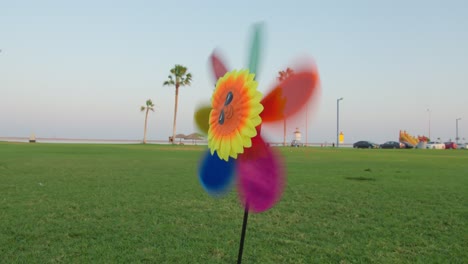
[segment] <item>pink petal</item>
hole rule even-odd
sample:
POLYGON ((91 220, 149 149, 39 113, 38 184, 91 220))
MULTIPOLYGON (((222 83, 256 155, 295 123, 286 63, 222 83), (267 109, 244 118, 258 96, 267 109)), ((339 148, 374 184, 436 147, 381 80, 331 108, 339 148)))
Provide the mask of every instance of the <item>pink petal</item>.
POLYGON ((249 209, 256 213, 262 212, 267 210, 274 206, 279 200, 283 191, 285 183, 285 177, 281 159, 279 155, 272 150, 263 140, 260 136, 256 136, 252 141, 252 147, 244 150, 245 152, 239 156, 237 167, 239 176, 238 183, 239 198, 244 207, 248 206, 249 209))
POLYGON ((218 79, 226 74, 228 70, 220 57, 220 55, 215 52, 214 51, 210 57, 210 59, 211 65, 215 80, 215 84, 216 83, 218 79))

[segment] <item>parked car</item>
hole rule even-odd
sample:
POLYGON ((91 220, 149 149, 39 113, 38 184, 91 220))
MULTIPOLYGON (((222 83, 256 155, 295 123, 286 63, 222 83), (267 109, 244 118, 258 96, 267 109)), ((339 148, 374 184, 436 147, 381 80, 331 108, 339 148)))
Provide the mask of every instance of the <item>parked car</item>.
POLYGON ((458 147, 461 149, 468 149, 468 143, 463 143, 465 144, 462 144, 458 147))
POLYGON ((444 143, 436 142, 427 142, 426 147, 426 149, 445 149, 445 145, 444 143))
POLYGON ((426 149, 427 143, 426 141, 420 141, 416 146, 417 149, 426 149))
POLYGON ((411 149, 416 147, 416 146, 406 141, 402 141, 401 143, 403 144, 405 149, 411 149))
POLYGON ((304 145, 298 140, 292 140, 291 145, 291 147, 301 147, 304 145))
POLYGON ((368 141, 359 141, 353 144, 353 148, 379 148, 379 145, 375 143, 368 141))
POLYGON ((387 149, 397 149, 404 148, 404 144, 399 142, 393 141, 388 141, 380 145, 380 148, 387 149))
POLYGON ((458 147, 456 143, 454 142, 446 142, 444 143, 445 145, 445 149, 457 149, 458 147))

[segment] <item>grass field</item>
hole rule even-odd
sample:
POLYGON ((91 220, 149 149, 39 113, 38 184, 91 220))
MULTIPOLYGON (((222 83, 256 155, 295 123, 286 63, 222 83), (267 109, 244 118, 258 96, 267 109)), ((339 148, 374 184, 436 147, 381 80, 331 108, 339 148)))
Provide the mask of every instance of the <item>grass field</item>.
MULTIPOLYGON (((238 203, 235 189, 223 199, 213 199, 204 192, 198 182, 196 172, 199 158, 204 148, 193 146, 50 144, 0 143, 0 263, 232 263, 236 261, 243 211, 238 203)), ((468 263, 468 151, 458 150, 364 150, 321 148, 280 148, 285 157, 288 174, 288 183, 282 200, 271 210, 261 214, 250 214, 244 253, 244 263, 468 263)))

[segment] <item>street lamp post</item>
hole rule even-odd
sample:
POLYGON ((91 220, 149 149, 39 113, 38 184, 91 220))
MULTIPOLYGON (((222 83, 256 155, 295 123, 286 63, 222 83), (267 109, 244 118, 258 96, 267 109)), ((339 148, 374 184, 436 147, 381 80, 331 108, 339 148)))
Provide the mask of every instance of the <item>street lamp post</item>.
POLYGON ((337 99, 337 127, 336 138, 337 138, 336 142, 336 146, 339 147, 339 102, 344 99, 343 98, 342 96, 341 98, 337 99))
POLYGON ((461 118, 457 118, 456 121, 456 144, 458 145, 459 138, 458 131, 458 121, 462 119, 461 118))
POLYGON ((305 146, 308 146, 308 109, 309 105, 307 102, 306 109, 306 125, 305 132, 306 130, 305 141, 305 146))
POLYGON ((431 139, 431 111, 428 107, 427 111, 429 116, 428 123, 428 137, 430 141, 431 139))

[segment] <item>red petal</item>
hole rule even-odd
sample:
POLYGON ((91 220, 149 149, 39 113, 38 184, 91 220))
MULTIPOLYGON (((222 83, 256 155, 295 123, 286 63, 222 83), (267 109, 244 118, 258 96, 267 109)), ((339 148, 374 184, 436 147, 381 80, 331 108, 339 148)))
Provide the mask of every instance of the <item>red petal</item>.
POLYGON ((262 122, 275 122, 290 117, 300 111, 307 103, 317 93, 319 85, 319 76, 317 70, 314 68, 306 71, 299 72, 294 74, 290 77, 283 81, 269 93, 264 98, 261 102, 265 108, 261 114, 262 122))

